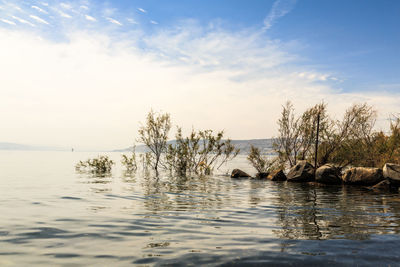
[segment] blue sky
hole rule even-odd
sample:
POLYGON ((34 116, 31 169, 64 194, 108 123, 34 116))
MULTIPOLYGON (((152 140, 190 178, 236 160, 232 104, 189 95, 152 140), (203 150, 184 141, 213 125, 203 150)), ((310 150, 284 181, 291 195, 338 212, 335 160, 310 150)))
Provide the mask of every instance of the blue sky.
POLYGON ((0 66, 2 88, 0 92, 2 110, 2 120, 7 130, 0 134, 0 141, 58 145, 68 144, 90 148, 123 146, 131 142, 137 131, 137 125, 150 108, 170 112, 176 123, 185 127, 225 129, 232 138, 264 138, 276 134, 276 123, 282 103, 290 99, 299 111, 321 101, 327 102, 333 114, 340 117, 346 107, 355 102, 366 102, 375 106, 379 112, 378 127, 385 127, 383 123, 391 113, 399 112, 400 94, 400 31, 400 1, 377 1, 360 0, 344 1, 291 0, 217 1, 110 1, 78 0, 66 1, 54 0, 16 1, 0 0, 0 55, 2 59, 0 66), (30 129, 30 135, 24 133, 23 129, 30 129))

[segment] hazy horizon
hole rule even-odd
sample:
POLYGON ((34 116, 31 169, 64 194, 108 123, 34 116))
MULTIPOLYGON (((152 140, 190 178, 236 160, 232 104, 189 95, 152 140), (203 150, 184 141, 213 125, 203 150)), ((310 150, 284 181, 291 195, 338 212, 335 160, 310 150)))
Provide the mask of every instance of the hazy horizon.
POLYGON ((298 114, 310 106, 323 101, 327 102, 329 113, 338 119, 351 103, 367 102, 378 110, 377 129, 388 129, 388 116, 399 111, 400 96, 399 53, 400 2, 390 1, 304 1, 286 0, 246 2, 242 1, 161 2, 155 1, 95 1, 83 0, 61 1, 14 1, 0 0, 0 53, 1 59, 0 120, 2 127, 0 142, 79 148, 89 150, 105 150, 127 147, 135 141, 140 124, 151 109, 170 113, 173 125, 182 126, 184 130, 201 129, 225 130, 226 136, 232 139, 263 139, 275 136, 282 105, 288 100, 292 101, 298 114))

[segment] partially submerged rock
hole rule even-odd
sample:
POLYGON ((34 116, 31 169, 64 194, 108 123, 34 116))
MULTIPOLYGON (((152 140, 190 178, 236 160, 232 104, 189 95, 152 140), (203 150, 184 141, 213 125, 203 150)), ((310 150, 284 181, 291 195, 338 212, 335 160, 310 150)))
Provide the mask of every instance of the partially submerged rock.
POLYGON ((391 182, 391 184, 398 186, 400 186, 400 165, 395 164, 391 163, 386 163, 383 168, 383 176, 391 182))
POLYGON ((239 169, 234 169, 231 174, 231 178, 246 178, 251 177, 250 175, 243 171, 239 169))
POLYGON ((377 168, 355 167, 356 168, 351 168, 345 172, 346 173, 342 176, 343 182, 347 184, 362 185, 370 186, 375 185, 384 180, 383 173, 382 169, 377 168))
POLYGON ((283 170, 274 170, 276 171, 272 171, 268 176, 267 179, 271 180, 272 181, 286 181, 287 179, 286 175, 284 174, 283 170))
POLYGON ((255 178, 258 179, 267 179, 267 178, 269 174, 268 172, 260 172, 256 174, 255 178))
POLYGON ((342 181, 340 173, 340 169, 332 165, 328 164, 320 167, 316 170, 315 177, 315 181, 319 183, 328 184, 340 184, 343 182, 342 181))
POLYGON ((378 191, 391 191, 396 190, 396 187, 395 187, 391 184, 389 180, 386 179, 371 187, 370 188, 371 190, 378 191))
POLYGON ((314 181, 315 177, 314 176, 314 167, 309 163, 305 161, 299 161, 296 165, 292 167, 287 175, 287 181, 292 182, 309 182, 314 181))

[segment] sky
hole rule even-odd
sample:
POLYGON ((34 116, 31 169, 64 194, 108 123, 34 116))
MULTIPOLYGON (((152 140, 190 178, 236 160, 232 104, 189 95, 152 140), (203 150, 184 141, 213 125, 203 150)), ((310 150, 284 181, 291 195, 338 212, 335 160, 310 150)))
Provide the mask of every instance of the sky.
POLYGON ((291 100, 298 114, 313 105, 324 101, 333 117, 340 119, 347 107, 355 103, 368 103, 378 111, 377 129, 388 129, 388 118, 400 110, 400 1, 341 0, 329 1, 305 0, 254 0, 184 1, 126 0, 18 1, 0 0, 0 142, 7 142, 64 147, 73 147, 78 150, 95 149, 104 150, 128 147, 137 139, 137 131, 149 110, 170 113, 173 125, 179 125, 187 132, 193 129, 224 130, 227 137, 234 139, 270 138, 277 134, 277 123, 283 104, 291 100))

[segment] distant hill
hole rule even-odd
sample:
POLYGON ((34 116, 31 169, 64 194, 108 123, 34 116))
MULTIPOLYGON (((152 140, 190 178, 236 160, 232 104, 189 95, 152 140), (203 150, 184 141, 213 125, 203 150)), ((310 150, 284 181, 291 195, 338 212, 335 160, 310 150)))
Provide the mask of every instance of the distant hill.
MULTIPOLYGON (((235 147, 240 148, 240 153, 243 154, 247 154, 250 149, 251 144, 252 145, 257 147, 260 148, 263 154, 274 154, 273 148, 273 139, 252 139, 248 140, 231 140, 235 147)), ((149 151, 147 147, 144 145, 140 145, 136 146, 136 152, 142 153, 147 152, 149 151)), ((132 151, 132 147, 128 147, 128 148, 113 150, 113 152, 127 152, 132 151)), ((168 144, 175 144, 177 140, 170 140, 172 141, 168 141, 168 144)))
POLYGON ((234 147, 240 148, 241 152, 241 154, 246 154, 250 151, 250 146, 252 145, 259 148, 263 154, 274 154, 273 147, 273 139, 251 139, 249 140, 232 140, 232 143, 236 146, 234 147))
POLYGON ((39 146, 34 146, 21 144, 4 142, 0 142, 0 150, 8 150, 27 151, 64 151, 68 149, 55 147, 39 146))

